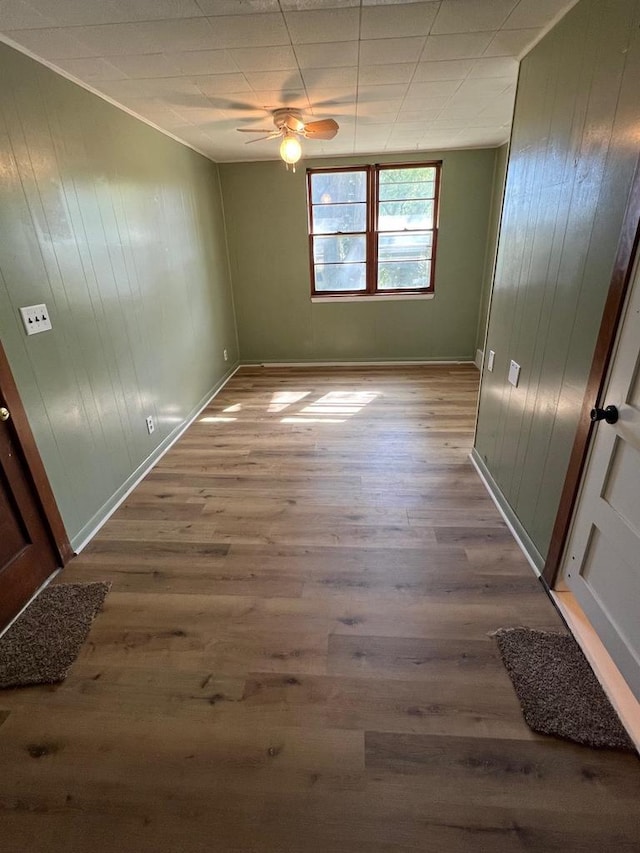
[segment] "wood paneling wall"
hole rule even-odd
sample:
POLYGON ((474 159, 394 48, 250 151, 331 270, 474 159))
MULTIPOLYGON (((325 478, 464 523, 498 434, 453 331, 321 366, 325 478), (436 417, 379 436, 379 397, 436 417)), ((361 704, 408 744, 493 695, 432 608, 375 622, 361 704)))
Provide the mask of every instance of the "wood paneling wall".
POLYGON ((9 47, 0 47, 0 334, 71 540, 78 542, 93 528, 137 469, 183 422, 238 358, 217 167, 213 163, 9 47), (21 324, 18 307, 43 302, 48 306, 54 330, 27 338, 21 324), (156 432, 148 436, 145 424, 147 414, 156 418, 156 432), (225 346, 230 360, 222 359, 225 346))
POLYGON ((489 305, 493 281, 500 221, 503 201, 509 144, 505 144, 496 150, 493 181, 493 189, 487 231, 486 248, 483 279, 476 338, 476 350, 482 351, 487 330, 489 305))
POLYGON ((610 278, 625 208, 637 159, 640 128, 640 2, 636 0, 581 0, 523 61, 519 80, 487 346, 496 351, 495 371, 483 375, 475 448, 515 515, 538 550, 537 561, 546 554, 562 488, 610 278), (522 366, 519 388, 513 388, 506 380, 511 358, 522 366))

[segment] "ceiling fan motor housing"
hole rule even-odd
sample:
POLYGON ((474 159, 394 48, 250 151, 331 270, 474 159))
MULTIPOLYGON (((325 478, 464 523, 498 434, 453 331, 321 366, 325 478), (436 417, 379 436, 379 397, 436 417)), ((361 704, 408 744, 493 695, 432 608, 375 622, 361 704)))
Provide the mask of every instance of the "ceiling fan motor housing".
POLYGON ((302 119, 302 112, 297 109, 281 108, 273 111, 272 115, 275 126, 282 132, 301 133, 304 129, 304 123, 302 119))

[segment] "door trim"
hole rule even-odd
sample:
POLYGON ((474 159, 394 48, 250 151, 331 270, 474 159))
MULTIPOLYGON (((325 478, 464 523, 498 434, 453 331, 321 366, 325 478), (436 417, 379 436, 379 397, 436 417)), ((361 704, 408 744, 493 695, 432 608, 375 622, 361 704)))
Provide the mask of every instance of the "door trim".
POLYGON ((0 341, 0 398, 11 413, 11 423, 31 480, 53 548, 58 559, 60 567, 64 567, 72 558, 74 554, 54 497, 51 487, 13 377, 2 343, 0 341))
POLYGON ((640 156, 636 166, 623 223, 612 275, 582 406, 580 416, 549 548, 541 578, 550 589, 554 588, 560 571, 562 558, 587 458, 593 427, 589 414, 592 407, 602 405, 602 396, 616 340, 619 325, 629 287, 640 240, 640 156))
POLYGON ((626 730, 640 753, 640 703, 636 698, 614 662, 599 636, 571 592, 551 590, 550 596, 580 647, 626 730))

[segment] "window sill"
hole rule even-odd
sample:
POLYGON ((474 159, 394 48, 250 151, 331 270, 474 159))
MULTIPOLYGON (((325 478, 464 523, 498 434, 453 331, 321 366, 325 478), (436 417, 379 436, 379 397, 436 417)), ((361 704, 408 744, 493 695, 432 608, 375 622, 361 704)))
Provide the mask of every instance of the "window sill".
POLYGON ((363 302, 402 301, 430 300, 433 299, 435 294, 430 293, 426 294, 402 294, 368 295, 358 296, 354 295, 342 296, 311 296, 311 302, 315 303, 363 302))

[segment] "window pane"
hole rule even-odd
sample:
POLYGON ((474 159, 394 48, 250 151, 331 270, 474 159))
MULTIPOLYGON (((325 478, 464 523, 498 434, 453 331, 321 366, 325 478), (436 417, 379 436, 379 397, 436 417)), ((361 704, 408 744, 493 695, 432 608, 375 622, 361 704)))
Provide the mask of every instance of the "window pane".
POLYGON ((430 259, 432 251, 432 233, 413 233, 402 232, 381 234, 378 240, 378 257, 380 262, 387 261, 416 260, 430 259))
POLYGON ((361 232, 366 231, 366 204, 323 205, 313 206, 313 219, 314 233, 361 232))
POLYGON ((316 291, 344 291, 355 290, 362 291, 366 290, 366 263, 356 263, 354 264, 319 264, 315 266, 315 285, 316 291))
POLYGON ((353 262, 366 261, 366 237, 362 236, 347 236, 315 237, 314 242, 314 260, 315 264, 330 263, 353 262))
POLYGON ((380 169, 379 174, 380 185, 399 183, 428 181, 435 182, 436 170, 433 166, 427 167, 402 168, 394 169, 380 169))
POLYGON ((325 204, 345 202, 366 202, 366 173, 362 171, 347 172, 315 173, 311 175, 311 195, 313 204, 325 204))
POLYGON ((395 290, 425 288, 429 286, 430 262, 425 260, 412 262, 394 262, 378 263, 378 290, 395 290))
POLYGON ((409 183, 394 183, 380 184, 379 189, 379 197, 381 201, 388 200, 422 198, 434 198, 435 192, 435 183, 431 181, 421 181, 409 183))
POLYGON ((432 229, 433 223, 434 201, 402 201, 380 202, 379 207, 379 219, 378 226, 379 230, 387 231, 409 229, 432 229))

